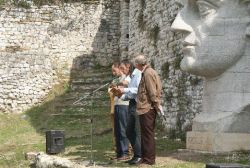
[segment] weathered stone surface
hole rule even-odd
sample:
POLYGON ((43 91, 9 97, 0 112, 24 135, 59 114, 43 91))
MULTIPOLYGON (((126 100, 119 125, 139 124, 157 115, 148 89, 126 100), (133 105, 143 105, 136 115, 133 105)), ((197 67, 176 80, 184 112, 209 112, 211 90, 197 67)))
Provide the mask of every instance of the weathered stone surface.
MULTIPOLYGON (((166 1, 158 0, 148 0, 112 1, 106 0, 99 4, 88 4, 80 3, 64 4, 62 8, 58 6, 42 6, 38 8, 34 6, 26 10, 15 8, 8 8, 0 11, 0 57, 0 106, 1 112, 21 112, 41 102, 61 76, 69 77, 73 69, 90 69, 99 64, 104 65, 110 64, 115 60, 130 58, 139 53, 143 53, 148 56, 155 68, 160 73, 164 88, 163 106, 167 120, 167 127, 175 130, 178 122, 178 130, 189 128, 195 115, 201 111, 202 87, 202 79, 198 77, 184 73, 179 68, 180 61, 182 57, 181 42, 182 35, 171 31, 170 26, 178 12, 182 8, 181 1, 177 0, 170 0, 166 1)), ((220 35, 223 29, 216 29, 214 34, 220 35)))
POLYGON ((228 151, 245 149, 249 151, 249 144, 244 140, 249 139, 250 133, 249 129, 250 115, 250 82, 249 59, 250 52, 249 33, 247 30, 249 29, 249 1, 245 1, 246 5, 242 6, 239 1, 223 1, 219 4, 216 4, 216 8, 207 9, 204 4, 199 2, 192 4, 188 2, 184 5, 189 5, 188 9, 180 11, 172 25, 172 29, 178 32, 184 32, 183 45, 183 49, 184 57, 181 62, 181 68, 187 72, 205 77, 204 88, 204 92, 202 106, 202 112, 195 117, 193 121, 192 132, 188 134, 188 139, 197 139, 201 143, 196 145, 190 140, 187 143, 189 148, 194 148, 198 150, 215 151, 228 151), (200 10, 195 10, 197 6, 200 10))
POLYGON ((82 166, 77 164, 76 164, 65 158, 62 158, 57 156, 53 156, 42 153, 38 153, 36 156, 35 160, 35 164, 34 162, 36 168, 81 168, 85 167, 83 164, 82 166))
POLYGON ((129 35, 128 56, 130 58, 139 53, 145 54, 149 59, 154 67, 160 75, 163 85, 163 106, 167 120, 167 127, 171 129, 177 129, 181 130, 190 129, 190 126, 195 115, 201 111, 201 103, 203 87, 202 86, 202 79, 193 75, 190 75, 180 70, 180 62, 183 56, 181 48, 182 46, 181 40, 182 36, 180 33, 174 33, 171 29, 171 24, 178 12, 183 6, 179 0, 170 0, 166 1, 158 0, 130 0, 129 7, 129 35))
POLYGON ((25 153, 25 159, 27 160, 34 161, 37 156, 38 153, 36 152, 27 152, 29 153, 25 153))
POLYGON ((119 55, 117 47, 119 42, 119 16, 120 3, 116 2, 112 3, 105 1, 106 2, 93 4, 77 3, 64 4, 63 6, 50 6, 46 5, 39 8, 31 5, 31 9, 24 10, 20 8, 10 7, 3 8, 0 12, 0 71, 0 112, 7 112, 20 113, 37 104, 41 103, 51 89, 54 84, 62 77, 69 80, 71 69, 87 69, 92 68, 96 65, 101 65, 105 66, 111 64, 113 59, 117 59, 119 55), (109 3, 108 8, 106 3, 109 3))
POLYGON ((205 132, 201 132, 194 131, 190 132, 187 132, 187 140, 186 138, 187 149, 210 152, 217 152, 217 153, 234 151, 241 150, 250 150, 250 134, 236 133, 223 133, 205 132))
POLYGON ((37 153, 35 157, 33 166, 37 168, 87 168, 85 167, 93 168, 93 167, 98 168, 105 167, 103 166, 95 165, 95 162, 83 161, 78 163, 70 161, 69 159, 60 157, 59 156, 49 155, 46 154, 42 152, 38 153, 37 153))

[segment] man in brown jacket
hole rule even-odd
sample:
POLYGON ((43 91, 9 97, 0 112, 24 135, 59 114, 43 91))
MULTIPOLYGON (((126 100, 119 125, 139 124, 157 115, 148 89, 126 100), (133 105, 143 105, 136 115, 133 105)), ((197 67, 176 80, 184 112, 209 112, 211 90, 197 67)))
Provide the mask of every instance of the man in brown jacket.
POLYGON ((142 71, 142 76, 140 84, 138 90, 136 111, 139 116, 141 129, 141 140, 142 160, 141 164, 146 164, 151 165, 155 164, 155 145, 154 132, 156 115, 161 109, 161 93, 162 87, 161 83, 160 78, 156 71, 150 67, 144 55, 139 55, 134 59, 135 67, 140 70, 142 71))

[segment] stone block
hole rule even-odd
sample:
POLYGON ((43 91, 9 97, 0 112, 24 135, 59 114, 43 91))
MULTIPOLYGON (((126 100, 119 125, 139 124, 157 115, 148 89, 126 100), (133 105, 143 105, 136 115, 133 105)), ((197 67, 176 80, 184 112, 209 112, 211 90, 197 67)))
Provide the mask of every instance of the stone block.
POLYGON ((198 132, 190 131, 192 132, 187 132, 186 147, 190 150, 207 152, 216 153, 230 152, 234 151, 245 150, 250 150, 250 134, 234 133, 222 133, 202 132, 198 132))
POLYGON ((250 166, 249 165, 245 165, 233 163, 232 164, 222 163, 210 163, 205 165, 207 166, 204 168, 250 168, 250 166))

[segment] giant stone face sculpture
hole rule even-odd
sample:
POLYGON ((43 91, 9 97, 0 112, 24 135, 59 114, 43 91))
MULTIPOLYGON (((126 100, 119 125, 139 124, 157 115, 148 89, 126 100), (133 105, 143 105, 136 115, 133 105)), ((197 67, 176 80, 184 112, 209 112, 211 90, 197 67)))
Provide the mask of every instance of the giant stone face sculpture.
POLYGON ((202 112, 195 117, 193 121, 192 132, 187 133, 187 148, 197 150, 221 152, 244 149, 250 150, 250 0, 186 0, 184 3, 184 8, 180 11, 172 25, 172 29, 178 32, 182 32, 184 36, 183 43, 183 51, 184 57, 181 63, 181 69, 194 75, 205 76, 203 101, 202 108, 202 112))

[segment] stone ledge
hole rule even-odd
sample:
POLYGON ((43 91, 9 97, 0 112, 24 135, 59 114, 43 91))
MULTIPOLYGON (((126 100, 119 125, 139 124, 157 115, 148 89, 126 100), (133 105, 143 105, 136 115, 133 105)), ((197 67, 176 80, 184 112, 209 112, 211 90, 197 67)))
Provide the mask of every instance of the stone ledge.
POLYGON ((236 151, 244 150, 249 151, 250 149, 250 134, 236 133, 222 133, 202 132, 197 132, 193 131, 191 132, 187 132, 186 146, 188 150, 199 151, 210 153, 222 153, 236 151))
POLYGON ((250 166, 249 165, 245 165, 233 163, 232 164, 224 163, 207 163, 205 168, 250 168, 250 166))

